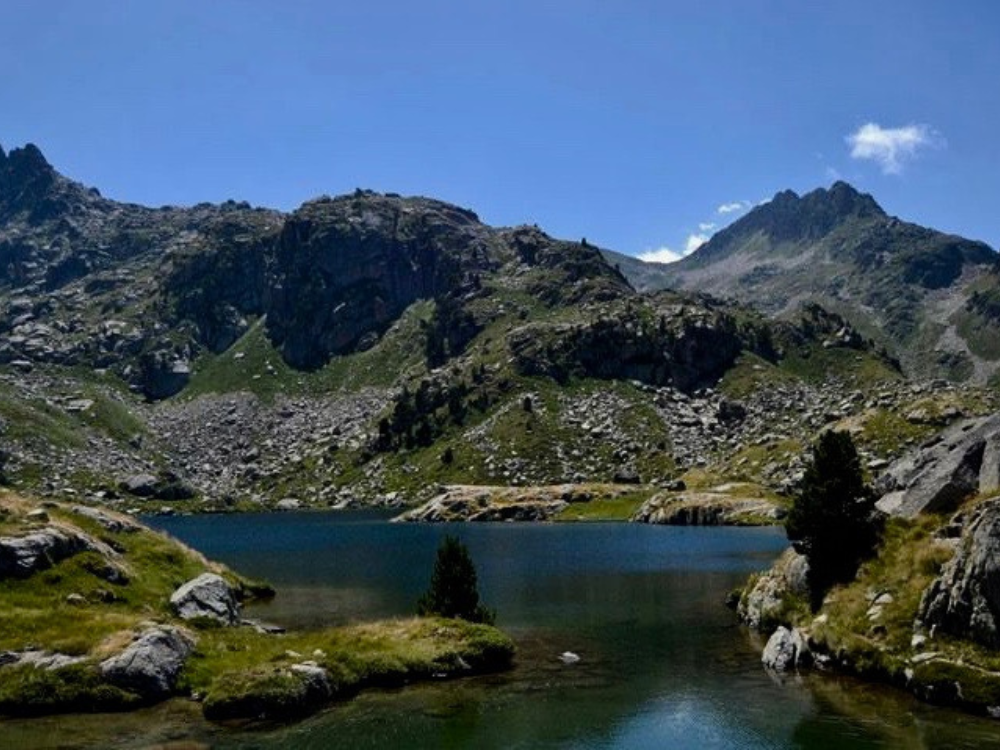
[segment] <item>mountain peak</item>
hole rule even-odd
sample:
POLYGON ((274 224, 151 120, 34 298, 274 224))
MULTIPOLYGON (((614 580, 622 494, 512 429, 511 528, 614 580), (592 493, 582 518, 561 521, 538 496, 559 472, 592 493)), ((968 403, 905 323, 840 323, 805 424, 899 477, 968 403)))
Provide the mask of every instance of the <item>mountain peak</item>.
POLYGON ((32 143, 27 143, 24 147, 11 150, 4 160, 0 160, 0 165, 4 166, 13 185, 22 184, 40 178, 53 178, 56 172, 37 146, 32 143))

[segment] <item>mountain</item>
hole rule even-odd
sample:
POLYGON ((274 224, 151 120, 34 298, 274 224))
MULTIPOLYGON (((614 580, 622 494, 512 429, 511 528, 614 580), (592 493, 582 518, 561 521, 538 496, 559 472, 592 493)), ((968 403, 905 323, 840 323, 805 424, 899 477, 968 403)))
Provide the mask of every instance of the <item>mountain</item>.
POLYGON ((801 196, 786 190, 713 236, 691 255, 663 270, 659 286, 702 291, 740 300, 775 316, 789 315, 806 303, 817 303, 842 315, 867 336, 886 346, 900 358, 906 372, 921 377, 944 376, 952 379, 985 382, 997 371, 1000 359, 996 336, 984 322, 983 295, 997 288, 995 278, 996 254, 988 245, 924 228, 887 215, 871 196, 861 193, 842 181, 801 196))
MULTIPOLYGON (((868 457, 881 458, 959 415, 990 408, 992 395, 964 388, 926 390, 902 379, 893 358, 844 318, 813 303, 783 321, 701 292, 640 293, 590 244, 554 239, 533 225, 508 228, 486 226, 472 211, 435 200, 366 191, 308 201, 290 214, 237 202, 154 208, 116 202, 59 174, 34 146, 3 152, 0 169, 0 468, 7 483, 46 495, 80 497, 129 509, 210 510, 418 502, 445 485, 573 485, 572 497, 590 497, 589 485, 625 486, 628 502, 611 506, 620 515, 664 485, 724 486, 771 499, 794 484, 803 446, 815 430, 851 418, 868 457)), ((995 298, 984 292, 974 299, 984 315, 995 315, 995 298)), ((876 220, 877 209, 860 200, 856 221, 876 220)))

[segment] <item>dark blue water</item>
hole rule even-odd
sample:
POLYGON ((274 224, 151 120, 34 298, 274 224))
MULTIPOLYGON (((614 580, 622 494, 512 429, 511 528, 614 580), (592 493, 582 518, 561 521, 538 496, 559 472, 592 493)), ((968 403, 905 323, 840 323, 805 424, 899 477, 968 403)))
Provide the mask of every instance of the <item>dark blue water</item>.
POLYGON ((811 676, 774 683, 759 666, 759 645, 721 604, 726 592, 775 558, 785 544, 781 531, 770 529, 675 528, 622 524, 395 525, 374 514, 302 513, 153 519, 154 523, 207 554, 251 575, 269 579, 279 590, 279 597, 249 614, 292 627, 309 627, 412 614, 414 602, 427 585, 438 541, 445 532, 460 535, 479 567, 482 598, 499 612, 498 624, 519 642, 517 665, 510 673, 385 691, 370 691, 295 726, 251 732, 216 727, 200 720, 197 706, 180 700, 147 712, 119 717, 76 717, 0 725, 10 747, 145 747, 174 742, 225 748, 902 748, 1000 747, 1000 727, 988 721, 922 705, 904 694, 842 678, 811 676), (581 655, 579 664, 564 665, 557 656, 568 649, 581 655))

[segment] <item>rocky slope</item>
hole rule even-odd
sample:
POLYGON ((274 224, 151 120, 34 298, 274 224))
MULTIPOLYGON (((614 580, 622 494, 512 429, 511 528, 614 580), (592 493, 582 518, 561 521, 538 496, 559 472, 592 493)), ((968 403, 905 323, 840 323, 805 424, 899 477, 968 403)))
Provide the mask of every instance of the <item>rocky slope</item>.
POLYGON ((1000 365, 1000 349, 989 324, 993 311, 990 301, 998 289, 995 275, 996 255, 987 245, 918 226, 887 215, 872 197, 840 181, 828 189, 820 189, 801 196, 786 190, 724 229, 688 257, 667 266, 625 264, 622 271, 646 287, 697 290, 734 298, 777 316, 791 313, 806 303, 817 303, 842 315, 867 336, 889 347, 912 377, 940 377, 985 383, 1000 365))
POLYGON ((885 494, 878 505, 890 515, 877 556, 861 566, 855 581, 830 590, 818 612, 809 612, 805 559, 789 550, 772 569, 752 579, 738 601, 738 614, 750 627, 772 634, 763 657, 766 667, 785 672, 812 665, 842 669, 898 685, 929 701, 958 705, 977 712, 1000 716, 1000 663, 995 652, 1000 639, 1000 597, 997 586, 997 553, 1000 542, 1000 503, 996 453, 1000 432, 996 417, 962 421, 902 457, 885 471, 879 484, 885 494))

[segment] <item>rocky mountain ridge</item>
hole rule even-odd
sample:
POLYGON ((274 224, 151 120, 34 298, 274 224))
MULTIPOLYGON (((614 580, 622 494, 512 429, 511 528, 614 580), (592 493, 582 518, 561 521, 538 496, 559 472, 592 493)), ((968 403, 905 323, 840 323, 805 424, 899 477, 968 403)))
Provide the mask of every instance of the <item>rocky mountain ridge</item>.
POLYGON ((739 300, 778 317, 791 314, 804 304, 817 303, 840 314, 869 337, 888 347, 901 361, 906 372, 913 377, 939 377, 985 383, 1000 367, 1000 354, 982 304, 997 288, 995 252, 988 245, 924 228, 888 215, 871 197, 842 182, 801 195, 785 190, 722 230, 688 257, 667 266, 621 266, 625 272, 648 288, 670 288, 702 291, 739 300))
MULTIPOLYGON (((409 504, 433 497, 439 485, 473 484, 539 486, 589 482, 639 484, 652 492, 685 474, 696 492, 738 480, 781 494, 794 486, 799 452, 813 430, 844 421, 865 438, 868 457, 875 462, 958 416, 990 409, 993 395, 983 389, 906 383, 892 357, 843 318, 814 305, 782 322, 702 293, 637 294, 594 246, 551 238, 536 227, 490 228, 472 212, 440 201, 364 191, 310 201, 288 215, 239 203, 153 209, 110 201, 57 173, 31 146, 3 154, 0 297, 0 429, 8 481, 33 490, 131 507, 200 509, 409 504), (911 400, 923 405, 910 421, 911 400)), ((843 212, 867 219, 878 214, 873 202, 845 195, 843 212)))

